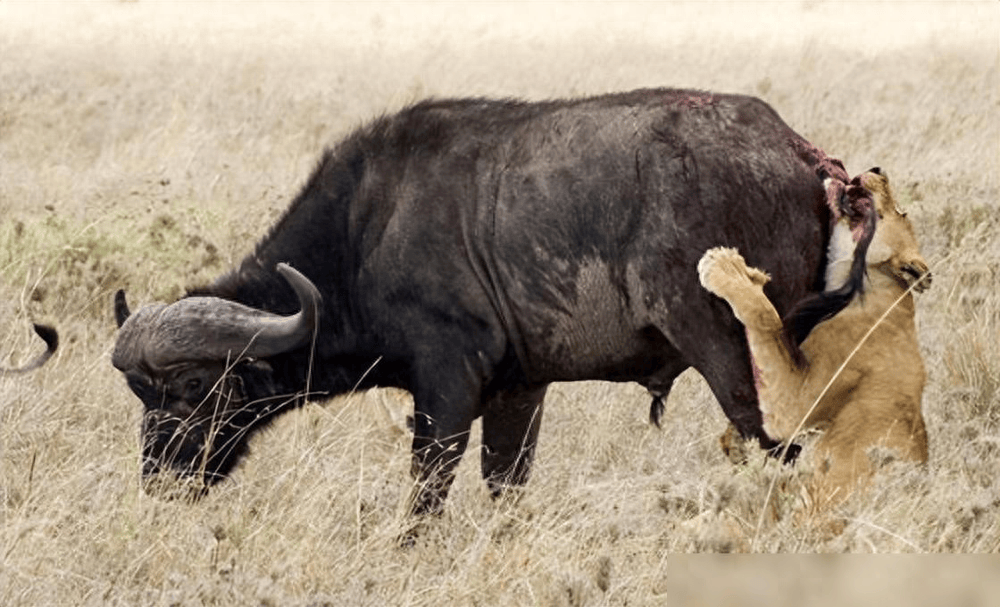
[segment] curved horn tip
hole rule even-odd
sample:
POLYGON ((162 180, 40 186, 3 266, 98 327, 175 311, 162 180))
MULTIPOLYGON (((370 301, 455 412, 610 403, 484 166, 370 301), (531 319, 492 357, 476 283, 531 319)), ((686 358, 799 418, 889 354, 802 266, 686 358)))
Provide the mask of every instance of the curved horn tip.
POLYGON ((301 309, 296 315, 281 318, 276 315, 270 322, 262 322, 257 318, 251 323, 254 345, 246 350, 246 356, 256 358, 264 358, 289 351, 304 345, 314 338, 318 326, 322 297, 316 286, 304 275, 284 262, 275 265, 275 270, 285 279, 295 292, 301 309))
POLYGON ((305 276, 300 272, 287 263, 283 262, 276 263, 276 269, 281 275, 287 279, 291 276, 294 276, 305 279, 305 276))
POLYGON ((126 299, 125 294, 123 289, 119 289, 114 296, 114 311, 116 322, 119 329, 121 327, 131 314, 126 299))
POLYGON ((288 264, 280 261, 276 266, 276 269, 294 289, 304 304, 306 299, 304 296, 307 294, 313 298, 317 304, 322 301, 322 297, 317 288, 311 280, 300 272, 288 264))

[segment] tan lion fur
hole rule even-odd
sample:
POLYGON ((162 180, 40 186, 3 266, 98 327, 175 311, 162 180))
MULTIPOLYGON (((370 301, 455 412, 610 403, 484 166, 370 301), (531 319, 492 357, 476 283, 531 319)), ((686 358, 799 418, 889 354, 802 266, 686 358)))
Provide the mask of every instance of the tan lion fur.
MULTIPOLYGON (((913 290, 923 290, 929 283, 928 267, 921 255, 910 223, 896 205, 884 175, 871 172, 862 175, 862 185, 871 193, 879 218, 865 261, 867 272, 863 294, 857 295, 843 311, 817 325, 800 346, 806 365, 797 365, 782 334, 784 323, 762 290, 770 276, 756 268, 748 267, 736 249, 716 248, 707 251, 697 266, 702 286, 729 302, 737 318, 745 325, 750 350, 759 373, 758 394, 765 432, 775 440, 788 441, 797 430, 813 428, 823 430, 814 452, 816 473, 811 491, 814 504, 821 507, 840 501, 869 479, 872 469, 868 450, 879 445, 895 450, 901 458, 925 463, 928 457, 928 441, 920 404, 926 375, 916 335, 914 300, 908 286, 922 278, 913 290), (834 376, 869 331, 890 307, 894 306, 834 380, 834 376)), ((847 229, 847 219, 834 230, 847 229)), ((830 259, 831 268, 843 260, 830 259)))

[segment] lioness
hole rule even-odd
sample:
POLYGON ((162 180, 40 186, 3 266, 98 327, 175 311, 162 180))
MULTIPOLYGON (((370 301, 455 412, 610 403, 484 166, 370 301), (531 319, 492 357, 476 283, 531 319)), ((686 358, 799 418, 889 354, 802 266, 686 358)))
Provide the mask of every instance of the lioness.
POLYGON ((895 204, 886 175, 876 168, 859 176, 851 182, 877 217, 867 250, 855 245, 861 228, 852 229, 848 216, 841 218, 832 231, 827 278, 827 292, 850 292, 845 307, 830 318, 815 317, 806 336, 788 336, 792 315, 784 323, 762 290, 770 278, 764 271, 748 266, 736 249, 714 248, 706 252, 697 266, 702 286, 727 301, 745 328, 758 383, 757 387, 764 429, 774 440, 789 441, 798 429, 817 428, 825 431, 816 444, 816 475, 812 489, 814 504, 821 507, 842 500, 871 475, 871 464, 867 451, 878 444, 894 450, 904 459, 926 462, 928 455, 927 436, 921 410, 921 399, 926 375, 916 335, 912 290, 923 291, 930 283, 928 267, 920 253, 911 223, 895 204), (842 286, 853 278, 861 288, 852 292, 842 286), (874 325, 874 331, 854 353, 874 325))

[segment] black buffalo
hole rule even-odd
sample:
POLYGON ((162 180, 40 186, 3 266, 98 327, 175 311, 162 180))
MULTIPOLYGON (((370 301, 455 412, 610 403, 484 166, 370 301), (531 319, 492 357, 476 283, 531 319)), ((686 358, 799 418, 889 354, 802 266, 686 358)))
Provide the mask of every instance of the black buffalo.
POLYGON ((45 343, 47 347, 45 351, 38 355, 31 361, 22 367, 11 369, 0 369, 0 377, 25 373, 36 369, 42 366, 51 358, 58 348, 59 341, 58 334, 56 330, 46 325, 34 324, 33 327, 36 333, 45 343))
POLYGON ((131 314, 120 291, 114 307, 120 331, 112 361, 144 404, 143 473, 148 479, 168 470, 208 486, 227 476, 244 453, 251 434, 308 397, 328 397, 359 388, 394 385, 412 392, 415 404, 412 472, 417 480, 413 512, 439 511, 475 418, 482 417, 481 471, 493 493, 527 481, 541 421, 543 397, 550 382, 592 379, 639 382, 661 398, 681 372, 692 366, 704 376, 728 417, 741 433, 773 446, 763 431, 743 329, 724 304, 698 285, 697 261, 708 247, 733 246, 773 277, 766 293, 780 312, 821 285, 830 218, 822 179, 843 167, 793 132, 769 105, 752 97, 677 90, 641 90, 628 93, 540 103, 477 99, 426 101, 364 125, 326 153, 290 208, 238 268, 171 305, 150 305, 131 314))

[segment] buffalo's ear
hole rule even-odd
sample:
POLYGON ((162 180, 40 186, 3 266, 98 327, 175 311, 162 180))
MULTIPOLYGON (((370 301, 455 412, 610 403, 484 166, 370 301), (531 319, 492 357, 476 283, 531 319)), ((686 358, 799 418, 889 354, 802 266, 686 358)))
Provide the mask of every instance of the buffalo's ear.
POLYGON ((120 289, 116 293, 114 299, 114 312, 118 328, 121 328, 124 323, 131 314, 126 300, 124 290, 120 289))

